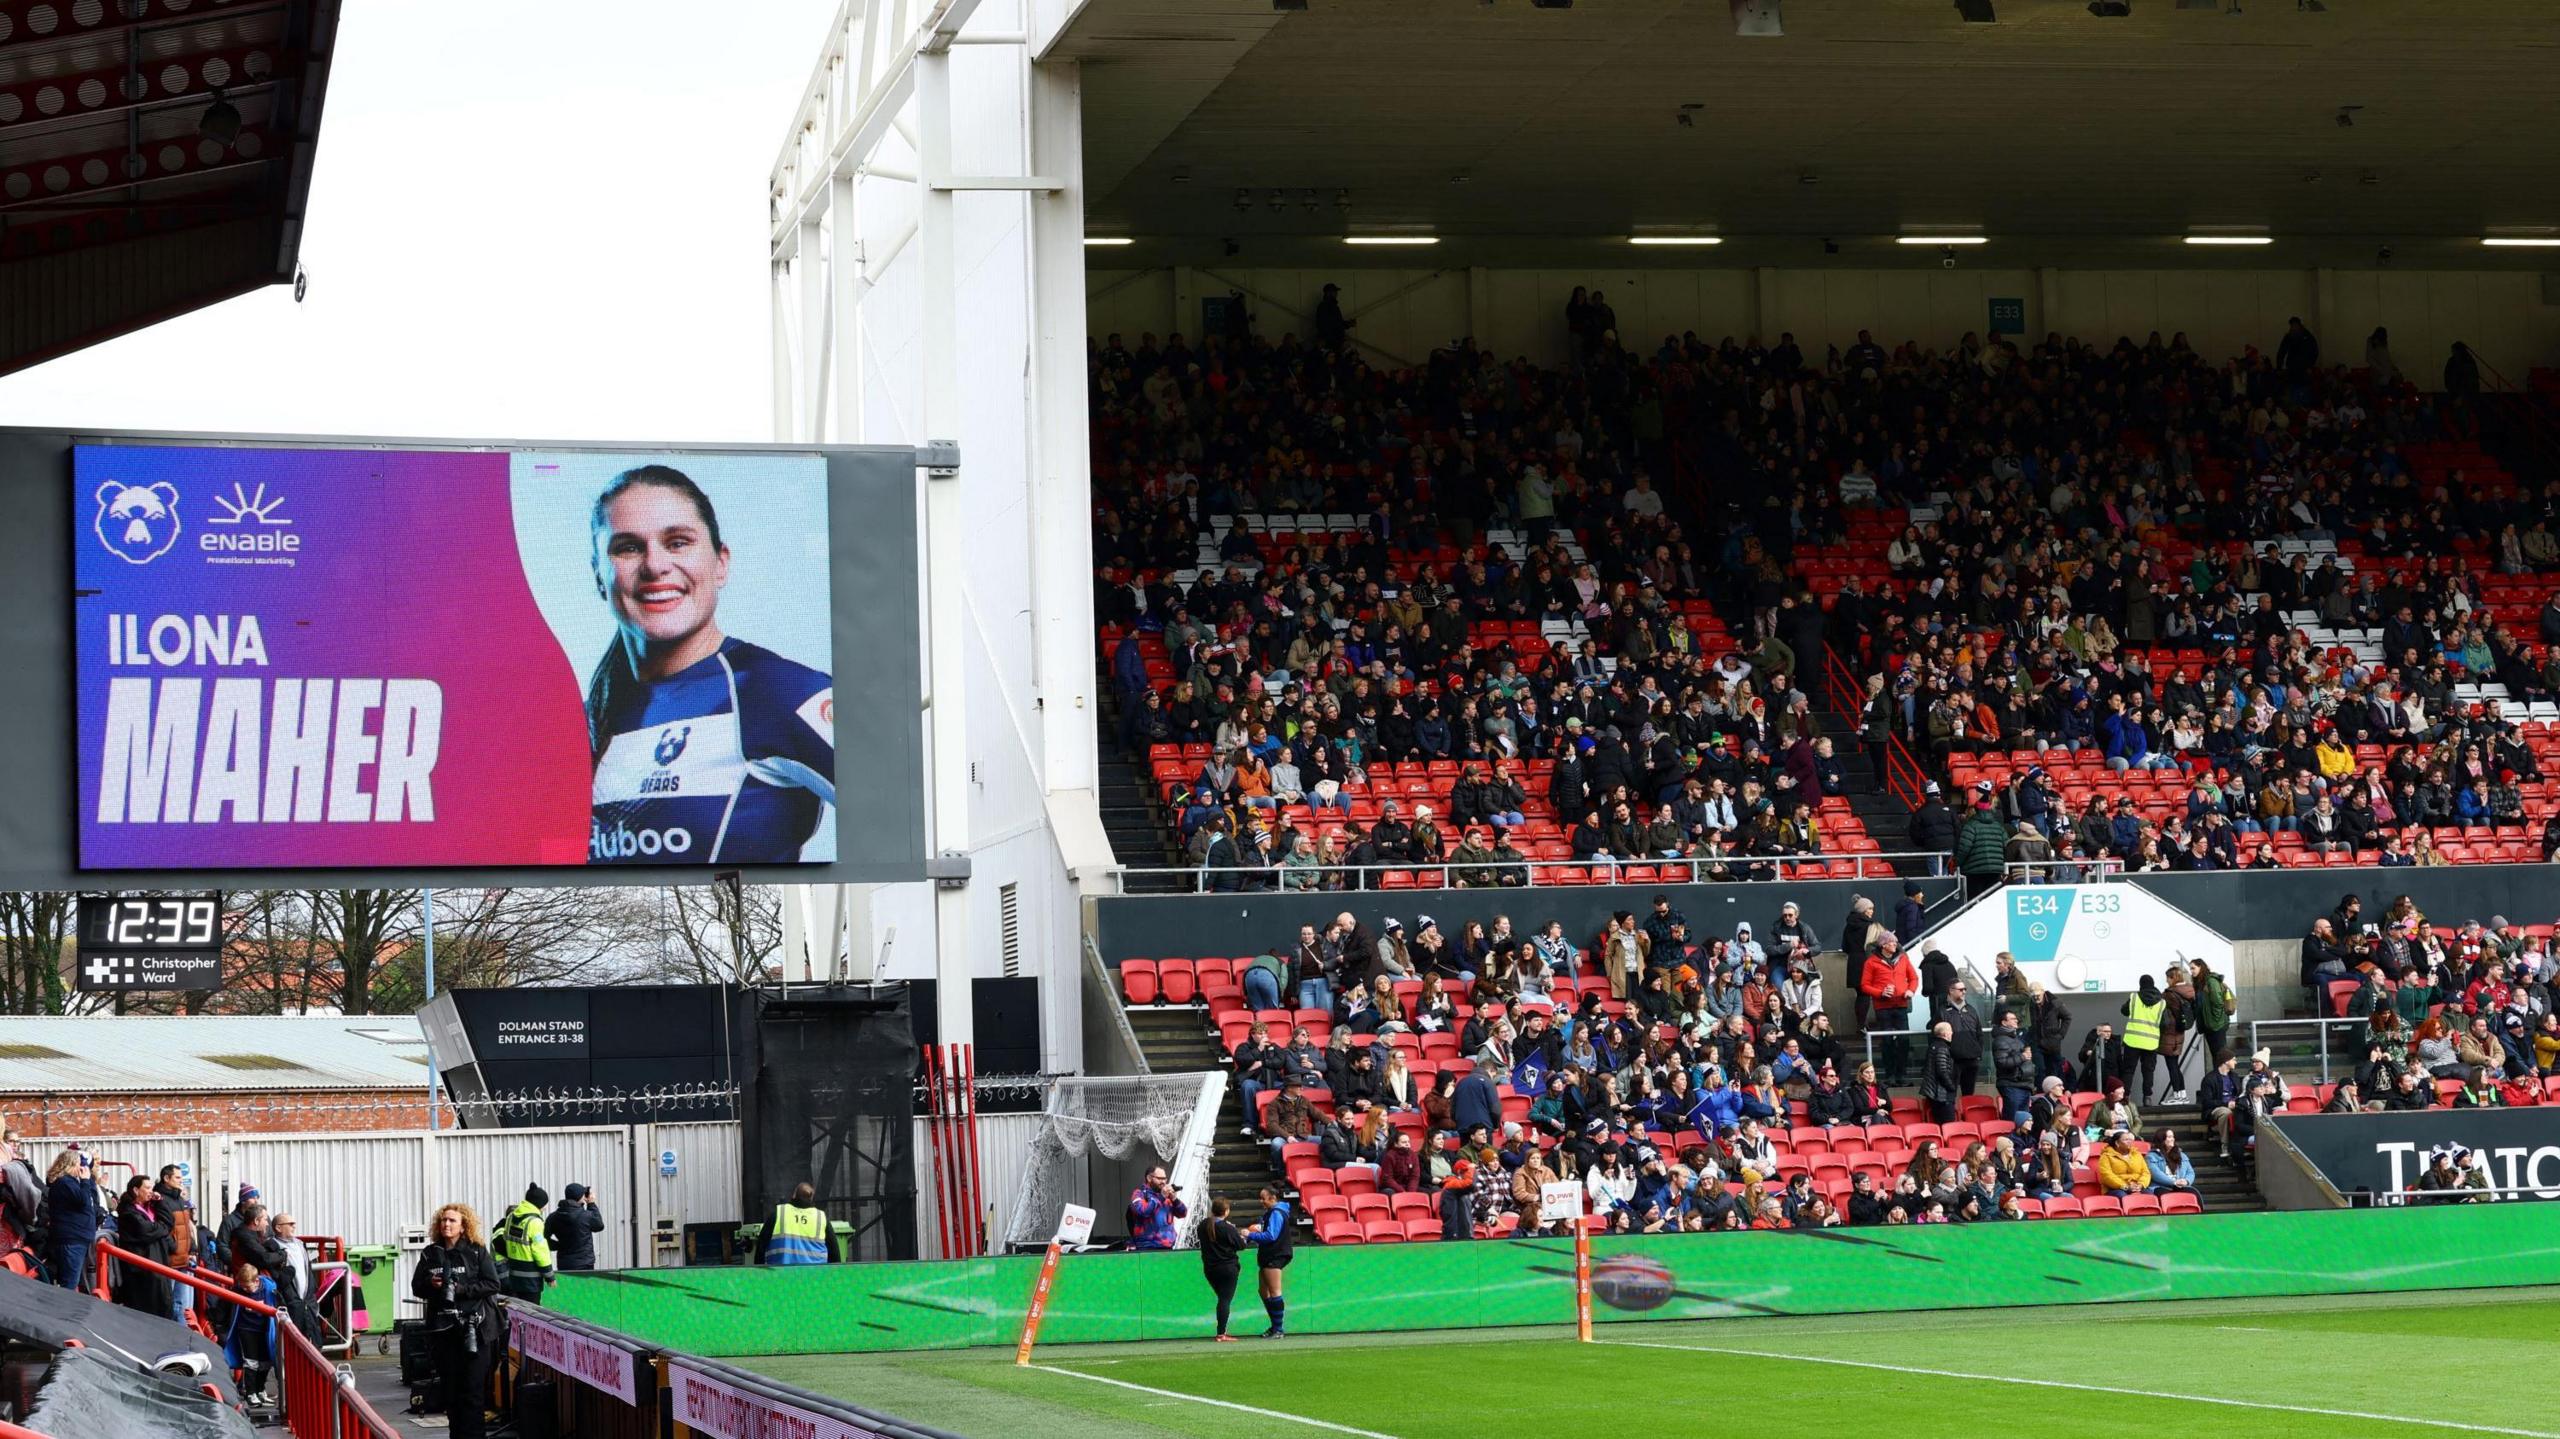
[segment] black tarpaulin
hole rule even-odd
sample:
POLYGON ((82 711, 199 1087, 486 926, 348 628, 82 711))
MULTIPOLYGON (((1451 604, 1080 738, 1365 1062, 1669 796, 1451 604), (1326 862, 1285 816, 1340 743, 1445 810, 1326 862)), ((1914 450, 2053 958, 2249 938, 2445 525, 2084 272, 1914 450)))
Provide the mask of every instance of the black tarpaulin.
POLYGON ((196 1386, 200 1381, 144 1372, 91 1348, 61 1350, 56 1356, 23 1425, 56 1435, 149 1436, 153 1439, 253 1439, 257 1432, 247 1416, 203 1394, 196 1386))
POLYGON ((0 1271, 0 1339, 12 1339, 46 1349, 61 1349, 70 1340, 140 1373, 171 1353, 194 1353, 205 1357, 206 1376, 187 1385, 210 1382, 218 1387, 226 1405, 238 1402, 222 1350, 187 1327, 102 1301, 91 1296, 0 1271))

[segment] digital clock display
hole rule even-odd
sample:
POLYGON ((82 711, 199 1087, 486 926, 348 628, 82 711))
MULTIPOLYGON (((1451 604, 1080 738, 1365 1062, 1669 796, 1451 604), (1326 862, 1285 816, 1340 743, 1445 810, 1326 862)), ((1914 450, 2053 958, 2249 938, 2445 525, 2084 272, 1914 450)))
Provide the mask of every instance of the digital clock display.
POLYGON ((79 946, 85 950, 128 949, 214 949, 219 947, 220 895, 201 894, 85 897, 80 902, 79 946))

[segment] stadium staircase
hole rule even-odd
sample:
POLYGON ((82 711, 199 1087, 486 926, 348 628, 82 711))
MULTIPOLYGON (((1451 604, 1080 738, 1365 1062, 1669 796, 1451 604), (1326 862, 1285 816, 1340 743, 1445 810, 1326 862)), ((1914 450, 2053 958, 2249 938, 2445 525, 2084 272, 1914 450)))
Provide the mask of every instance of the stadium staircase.
MULTIPOLYGON (((1841 768, 1849 806, 1868 836, 1885 854, 1900 854, 1912 850, 1908 824, 1910 813, 1904 802, 1884 789, 1859 735, 1861 717, 1838 710, 1822 688, 1816 688, 1818 701, 1815 713, 1822 734, 1831 738, 1841 768)), ((1929 871, 1926 861, 1897 860, 1894 868, 1903 877, 1922 877, 1929 871)))
POLYGON ((1124 893, 1176 892, 1188 888, 1180 875, 1148 872, 1180 867, 1183 858, 1175 851, 1148 771, 1120 750, 1113 737, 1117 734, 1121 711, 1106 667, 1098 676, 1097 693, 1100 697, 1098 792, 1100 815, 1115 861, 1124 868, 1124 893))
MULTIPOLYGON (((1133 1008, 1126 1013, 1151 1071, 1190 1073, 1226 1068, 1226 1061, 1202 1005, 1133 1008)), ((1257 1194, 1258 1187, 1273 1178, 1267 1149, 1239 1133, 1242 1123, 1240 1101, 1232 1090, 1219 1115, 1216 1145, 1209 1165, 1209 1193, 1229 1199, 1233 1218, 1241 1227, 1259 1223, 1264 1211, 1257 1194)))

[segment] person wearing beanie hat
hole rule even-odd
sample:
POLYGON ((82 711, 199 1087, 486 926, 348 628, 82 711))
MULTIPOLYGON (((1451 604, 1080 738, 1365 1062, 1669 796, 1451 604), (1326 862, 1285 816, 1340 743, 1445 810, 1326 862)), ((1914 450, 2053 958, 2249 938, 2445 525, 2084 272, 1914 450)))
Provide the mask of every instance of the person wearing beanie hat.
POLYGON ((1442 1229, 1441 1238, 1448 1241, 1476 1239, 1473 1215, 1473 1193, 1476 1179, 1474 1161, 1461 1157, 1453 1164, 1449 1177, 1445 1180, 1437 1200, 1442 1229))
POLYGON ((508 1210, 496 1235, 495 1256, 499 1268, 501 1292, 514 1300, 540 1306, 544 1289, 557 1280, 552 1249, 546 1236, 543 1209, 550 1203, 547 1191, 538 1182, 529 1184, 522 1199, 508 1210))
POLYGON ((586 1272, 596 1269, 595 1235, 602 1231, 603 1221, 587 1185, 573 1182, 565 1187, 560 1202, 544 1224, 545 1235, 554 1253, 557 1270, 563 1272, 586 1272))

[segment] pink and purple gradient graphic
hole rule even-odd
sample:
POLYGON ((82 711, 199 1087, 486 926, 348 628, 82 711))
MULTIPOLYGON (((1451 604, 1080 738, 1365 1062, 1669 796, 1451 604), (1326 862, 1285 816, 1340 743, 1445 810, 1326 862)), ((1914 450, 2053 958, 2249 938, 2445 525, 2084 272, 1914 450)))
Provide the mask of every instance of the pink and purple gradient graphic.
POLYGON ((515 539, 507 453, 83 445, 75 451, 76 645, 81 867, 94 869, 584 865, 588 854, 591 773, 581 679, 532 599, 515 539))

